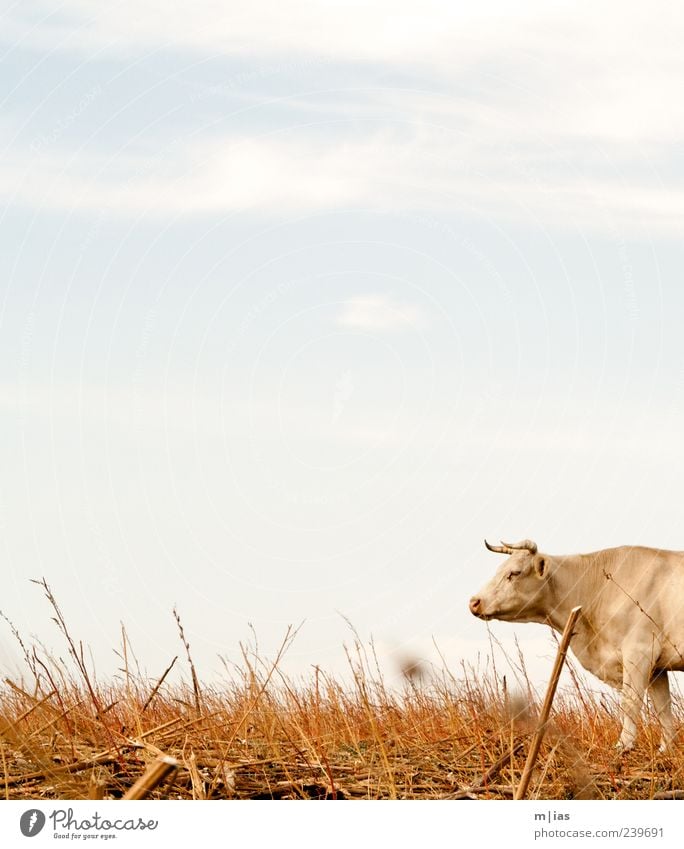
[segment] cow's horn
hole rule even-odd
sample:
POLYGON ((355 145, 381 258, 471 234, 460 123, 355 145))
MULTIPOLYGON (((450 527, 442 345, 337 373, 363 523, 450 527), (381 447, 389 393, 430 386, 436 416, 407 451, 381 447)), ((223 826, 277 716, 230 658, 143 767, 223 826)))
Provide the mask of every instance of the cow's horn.
POLYGON ((488 543, 488 542, 485 538, 484 542, 487 549, 492 552, 496 553, 507 554, 511 554, 512 552, 511 548, 503 544, 503 546, 494 546, 488 543))
POLYGON ((505 548, 515 550, 526 550, 530 552, 530 554, 535 554, 537 551, 537 547, 536 543, 528 539, 526 539, 518 543, 514 544, 506 543, 502 541, 502 544, 505 548))

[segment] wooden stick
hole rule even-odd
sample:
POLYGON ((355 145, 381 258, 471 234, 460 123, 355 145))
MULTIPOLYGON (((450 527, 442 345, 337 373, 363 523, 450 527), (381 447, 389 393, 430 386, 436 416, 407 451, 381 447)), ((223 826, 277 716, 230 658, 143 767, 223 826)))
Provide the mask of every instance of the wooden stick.
POLYGON ((177 769, 179 762, 175 759, 169 756, 160 756, 153 762, 148 769, 129 789, 122 798, 125 800, 132 800, 141 799, 145 797, 161 783, 169 774, 177 769))
POLYGON ((146 731, 141 734, 139 739, 143 740, 147 737, 178 724, 178 723, 183 721, 183 717, 179 716, 171 720, 146 731))
POLYGON ((53 691, 43 699, 34 704, 13 720, 7 719, 0 721, 0 735, 5 735, 12 731, 16 732, 18 723, 25 719, 41 706, 57 692, 53 691))
POLYGON ((504 796, 512 797, 513 795, 510 785, 503 785, 491 784, 487 786, 476 785, 455 793, 439 796, 440 799, 458 800, 477 799, 477 794, 487 793, 491 792, 504 796))
POLYGON ((581 605, 573 608, 568 619, 559 645, 555 662, 538 722, 521 778, 514 799, 519 800, 524 799, 530 782, 531 776, 547 726, 550 711, 560 675, 577 619, 581 610, 581 605))
MULTIPOLYGON (((511 762, 513 758, 523 747, 523 740, 520 739, 514 742, 511 748, 495 762, 479 780, 473 785, 467 786, 456 792, 442 796, 439 798, 452 799, 461 799, 476 798, 472 795, 490 790, 499 790, 502 788, 491 783, 507 765, 511 762)), ((513 795, 509 786, 507 789, 508 795, 513 795)))
POLYGON ((44 779, 60 774, 77 772, 98 765, 106 765, 116 762, 117 758, 117 753, 112 749, 103 752, 91 758, 63 765, 55 766, 51 766, 49 769, 37 771, 16 776, 9 775, 4 778, 0 778, 0 785, 13 786, 29 781, 44 779))
POLYGON ((107 786, 105 781, 102 776, 93 772, 91 775, 88 787, 87 799, 95 800, 103 800, 107 786))
POLYGON ((485 774, 471 789, 475 789, 484 788, 493 781, 504 768, 511 762, 513 757, 523 748, 523 740, 518 740, 513 745, 509 751, 507 752, 489 768, 485 774))
POLYGON ((142 708, 141 713, 143 714, 159 690, 167 676, 173 667, 179 656, 175 656, 158 681, 142 708))

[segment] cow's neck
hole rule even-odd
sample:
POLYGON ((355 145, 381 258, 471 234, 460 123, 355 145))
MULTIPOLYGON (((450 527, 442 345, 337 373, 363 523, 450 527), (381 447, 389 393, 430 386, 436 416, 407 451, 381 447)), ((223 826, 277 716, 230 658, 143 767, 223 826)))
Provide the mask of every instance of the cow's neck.
POLYGON ((582 606, 582 614, 578 622, 577 632, 583 631, 585 625, 590 627, 593 602, 601 585, 601 574, 586 555, 547 558, 551 568, 548 585, 549 601, 546 620, 556 630, 562 633, 573 607, 582 606))

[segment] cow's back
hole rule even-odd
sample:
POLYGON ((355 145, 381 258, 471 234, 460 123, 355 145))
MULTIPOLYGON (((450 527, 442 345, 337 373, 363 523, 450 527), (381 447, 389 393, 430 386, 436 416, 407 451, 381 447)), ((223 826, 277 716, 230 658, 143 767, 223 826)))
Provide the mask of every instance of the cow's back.
POLYGON ((660 646, 656 664, 659 669, 684 669, 684 552, 636 546, 624 546, 598 553, 606 580, 604 613, 622 633, 625 640, 635 640, 641 638, 646 642, 652 641, 660 646))

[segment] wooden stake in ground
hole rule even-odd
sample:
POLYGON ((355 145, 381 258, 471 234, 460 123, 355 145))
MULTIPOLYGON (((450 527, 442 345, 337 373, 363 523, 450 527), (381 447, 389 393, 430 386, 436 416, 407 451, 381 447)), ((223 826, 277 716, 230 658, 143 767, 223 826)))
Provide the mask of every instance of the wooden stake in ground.
POLYGON ((581 610, 581 605, 572 609, 561 638, 554 666, 538 722, 521 778, 514 799, 519 800, 524 799, 528 788, 532 773, 546 729, 549 715, 559 678, 577 619, 581 610))
POLYGON ((179 766, 179 762, 175 759, 169 756, 160 756, 152 763, 148 769, 129 789, 122 798, 125 800, 134 800, 144 798, 154 789, 172 772, 179 766))

